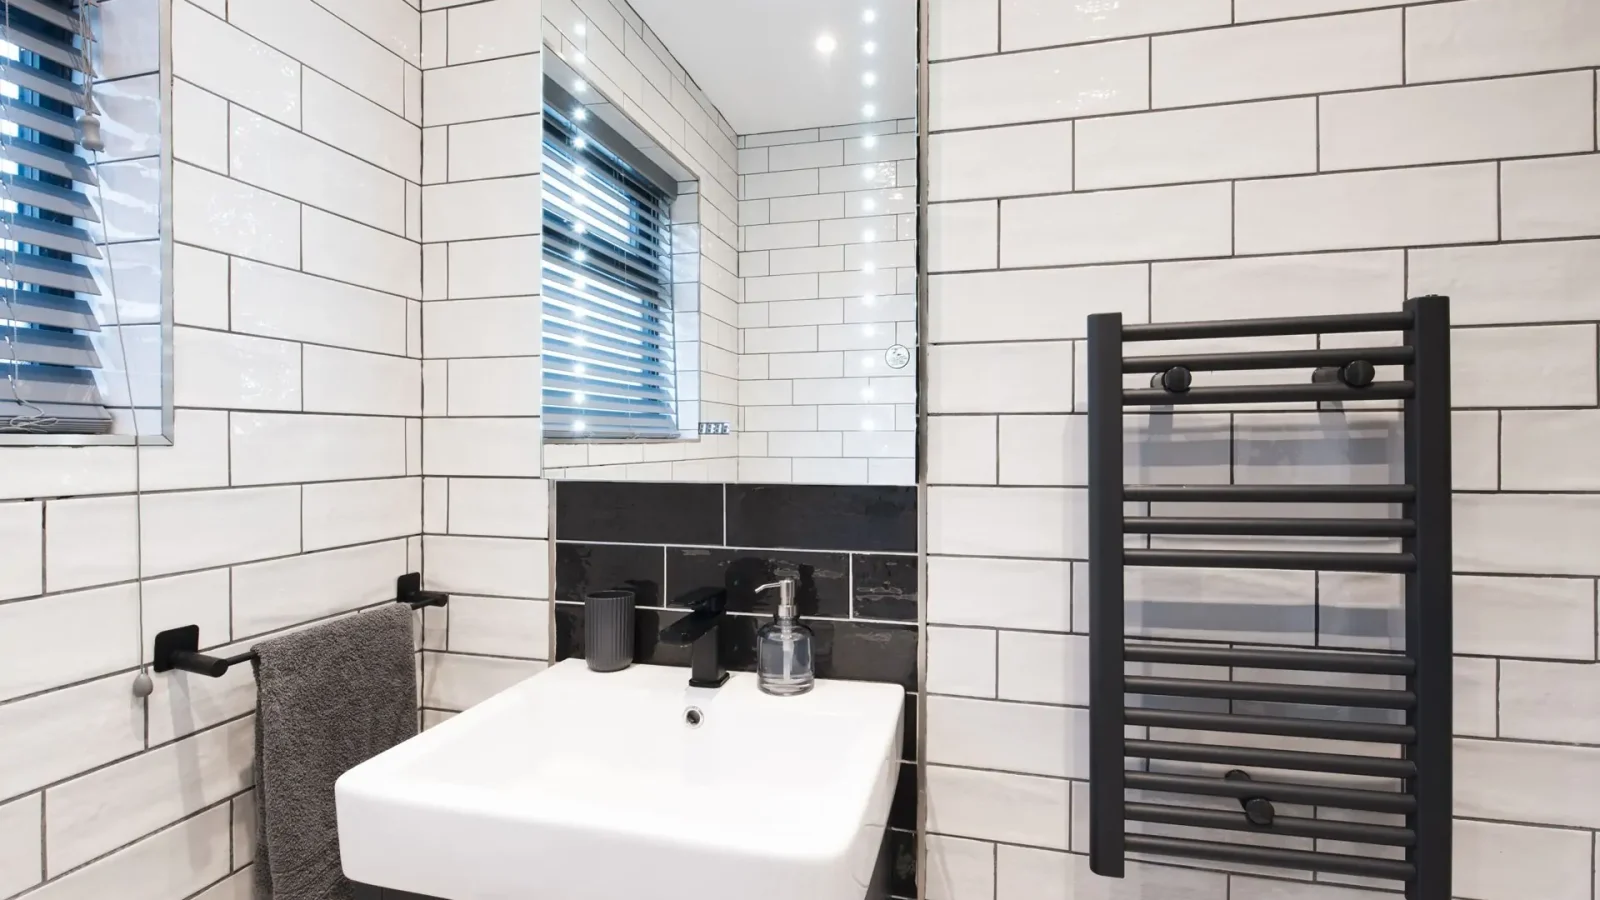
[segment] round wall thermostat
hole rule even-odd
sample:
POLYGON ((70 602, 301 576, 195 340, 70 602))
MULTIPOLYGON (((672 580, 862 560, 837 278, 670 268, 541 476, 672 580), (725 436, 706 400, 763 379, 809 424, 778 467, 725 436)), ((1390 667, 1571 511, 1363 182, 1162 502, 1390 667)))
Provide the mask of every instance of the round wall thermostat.
POLYGON ((904 368, 909 363, 911 356, 909 349, 902 345, 896 344, 886 350, 885 355, 886 364, 891 368, 896 369, 904 368))

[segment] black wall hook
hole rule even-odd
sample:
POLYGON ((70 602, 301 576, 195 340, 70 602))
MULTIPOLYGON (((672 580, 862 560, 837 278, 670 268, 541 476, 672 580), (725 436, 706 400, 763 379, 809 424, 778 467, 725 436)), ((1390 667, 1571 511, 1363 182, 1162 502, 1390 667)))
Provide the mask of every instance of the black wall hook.
MULTIPOLYGON (((199 653, 199 627, 191 624, 159 632, 155 637, 152 668, 157 672, 176 670, 192 672, 214 678, 223 676, 233 665, 249 661, 255 657, 254 651, 227 657, 218 657, 199 653)), ((448 605, 449 595, 442 592, 421 590, 421 573, 408 573, 397 578, 395 602, 408 604, 414 609, 448 605)))

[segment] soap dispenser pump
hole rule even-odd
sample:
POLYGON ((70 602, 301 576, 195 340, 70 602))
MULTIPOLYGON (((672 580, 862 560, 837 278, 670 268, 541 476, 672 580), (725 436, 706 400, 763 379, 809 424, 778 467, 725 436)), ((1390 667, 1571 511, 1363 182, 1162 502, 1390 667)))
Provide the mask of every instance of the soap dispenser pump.
POLYGON ((778 591, 779 605, 773 621, 760 629, 757 636, 758 652, 758 687, 770 695, 787 696, 802 694, 811 690, 815 682, 812 647, 813 637, 811 630, 798 622, 794 580, 785 578, 756 588, 758 594, 771 590, 778 591))

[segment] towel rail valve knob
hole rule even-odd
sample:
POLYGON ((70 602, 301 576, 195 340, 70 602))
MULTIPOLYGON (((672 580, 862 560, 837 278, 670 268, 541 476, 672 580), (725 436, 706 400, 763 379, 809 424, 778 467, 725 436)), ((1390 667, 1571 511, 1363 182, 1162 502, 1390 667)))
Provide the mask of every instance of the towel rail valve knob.
MULTIPOLYGON (((1275 818, 1275 807, 1271 801, 1263 797, 1241 797, 1239 801, 1244 812, 1246 819, 1251 825, 1264 828, 1272 825, 1275 818)), ((1243 770, 1233 769, 1224 774, 1224 779, 1231 781, 1252 781, 1251 776, 1243 770)))
POLYGON ((1316 369, 1312 376, 1313 383, 1330 383, 1339 382, 1353 388, 1363 388, 1372 385, 1376 376, 1375 366, 1367 360, 1358 359, 1339 367, 1328 366, 1316 369))
POLYGON ((1151 387, 1164 390, 1170 393, 1187 393, 1192 385, 1192 373, 1188 368, 1181 366, 1175 366, 1164 371, 1153 374, 1151 378, 1151 387))

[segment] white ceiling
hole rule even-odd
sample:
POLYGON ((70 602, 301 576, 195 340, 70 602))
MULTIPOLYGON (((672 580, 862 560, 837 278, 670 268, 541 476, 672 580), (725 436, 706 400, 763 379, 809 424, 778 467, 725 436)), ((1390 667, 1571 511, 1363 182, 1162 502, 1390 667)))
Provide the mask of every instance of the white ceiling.
POLYGON ((631 4, 726 117, 737 133, 748 134, 864 122, 863 103, 875 103, 873 120, 915 117, 916 0, 630 0, 631 4), (818 52, 816 40, 826 33, 838 43, 831 55, 818 52), (870 40, 878 44, 874 55, 864 54, 863 44, 870 40), (863 73, 875 73, 875 86, 863 86, 863 73), (868 9, 877 15, 870 25, 863 20, 868 9))

